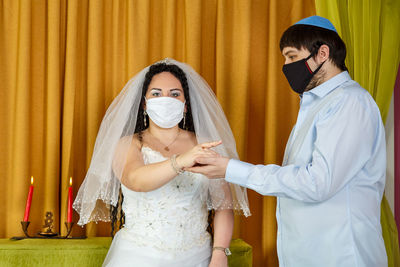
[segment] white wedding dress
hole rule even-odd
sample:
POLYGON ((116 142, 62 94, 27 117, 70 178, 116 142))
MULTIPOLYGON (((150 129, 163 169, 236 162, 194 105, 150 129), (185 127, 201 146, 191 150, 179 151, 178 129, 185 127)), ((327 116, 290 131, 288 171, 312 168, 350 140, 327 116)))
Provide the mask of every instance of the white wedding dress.
MULTIPOLYGON (((211 237, 206 230, 208 223, 207 199, 208 195, 208 179, 203 175, 185 172, 158 189, 148 192, 134 192, 121 184, 124 201, 122 207, 125 214, 125 226, 116 233, 103 265, 108 267, 112 266, 165 267, 207 267, 210 261, 211 253, 211 237)), ((143 146, 142 153, 145 164, 159 162, 167 159, 159 152, 143 146)))

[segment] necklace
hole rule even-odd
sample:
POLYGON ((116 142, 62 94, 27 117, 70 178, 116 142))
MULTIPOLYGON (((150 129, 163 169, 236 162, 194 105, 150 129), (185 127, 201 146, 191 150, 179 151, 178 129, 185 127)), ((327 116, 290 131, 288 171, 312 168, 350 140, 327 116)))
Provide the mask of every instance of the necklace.
POLYGON ((178 132, 176 136, 173 140, 172 142, 171 142, 167 145, 166 145, 162 142, 150 132, 150 130, 148 131, 151 136, 155 138, 158 142, 164 146, 164 150, 169 151, 170 151, 169 146, 171 146, 177 139, 180 134, 180 130, 178 127, 178 132))

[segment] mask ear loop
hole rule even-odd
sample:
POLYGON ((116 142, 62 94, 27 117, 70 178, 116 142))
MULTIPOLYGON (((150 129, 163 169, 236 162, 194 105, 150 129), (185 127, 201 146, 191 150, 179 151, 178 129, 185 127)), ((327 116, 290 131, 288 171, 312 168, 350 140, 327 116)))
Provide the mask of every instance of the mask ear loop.
POLYGON ((314 56, 318 53, 319 49, 323 44, 322 42, 321 44, 319 44, 315 45, 315 48, 305 60, 305 63, 310 73, 313 74, 317 73, 326 61, 322 62, 317 68, 314 72, 311 70, 307 62, 307 60, 314 56))
POLYGON ((324 43, 319 43, 321 44, 314 44, 314 47, 310 53, 310 55, 305 59, 307 60, 309 59, 318 53, 319 49, 323 44, 324 43))

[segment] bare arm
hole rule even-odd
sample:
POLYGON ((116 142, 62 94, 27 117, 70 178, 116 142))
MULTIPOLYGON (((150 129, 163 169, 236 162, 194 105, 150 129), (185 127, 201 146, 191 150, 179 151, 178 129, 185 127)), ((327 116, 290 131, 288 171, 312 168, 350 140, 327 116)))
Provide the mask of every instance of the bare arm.
POLYGON ((154 190, 164 185, 178 175, 172 167, 170 160, 166 160, 161 162, 145 165, 139 167, 135 164, 128 165, 125 169, 124 174, 122 177, 121 182, 127 187, 132 190, 139 192, 146 192, 154 190))
MULTIPOLYGON (((223 210, 218 210, 215 212, 214 223, 214 242, 213 246, 218 247, 229 248, 232 236, 234 221, 233 211, 230 209, 223 210)), ((227 266, 227 257, 222 250, 213 250, 212 257, 211 261, 210 266, 227 266)))
MULTIPOLYGON (((214 224, 214 240, 213 247, 218 247, 229 248, 232 236, 234 224, 234 217, 232 209, 220 209, 215 211, 214 224)), ((223 251, 219 250, 213 250, 210 266, 228 266, 227 257, 223 251)), ((228 183, 224 183, 223 188, 225 196, 225 205, 231 205, 232 199, 230 188, 228 183)))
POLYGON ((141 151, 141 144, 135 135, 134 137, 128 136, 121 139, 117 146, 113 163, 113 169, 117 176, 125 186, 132 190, 140 192, 141 191, 145 192, 157 189, 171 180, 177 175, 174 169, 173 169, 169 160, 164 161, 152 164, 145 165, 141 151))
MULTIPOLYGON (((139 192, 146 192, 154 190, 164 185, 173 179, 177 174, 172 165, 170 159, 160 162, 145 165, 143 159, 141 151, 141 146, 138 140, 134 137, 131 144, 127 136, 120 141, 117 147, 115 159, 113 165, 113 170, 123 169, 122 173, 119 177, 122 183, 131 190, 139 192), (128 148, 126 144, 130 144, 128 148), (126 162, 122 161, 126 158, 126 162)), ((202 149, 203 146, 210 147, 217 145, 217 142, 213 142, 195 146, 187 152, 177 157, 176 160, 178 168, 193 166, 196 157, 203 155, 204 156, 214 153, 213 151, 206 149, 202 149)))

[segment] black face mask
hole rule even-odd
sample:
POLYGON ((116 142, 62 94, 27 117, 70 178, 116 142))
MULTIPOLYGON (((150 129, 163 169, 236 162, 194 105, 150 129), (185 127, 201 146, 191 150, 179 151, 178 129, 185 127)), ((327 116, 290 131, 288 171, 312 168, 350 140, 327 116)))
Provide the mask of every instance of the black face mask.
POLYGON ((282 70, 286 77, 291 87, 296 93, 301 94, 304 92, 307 86, 310 82, 313 76, 317 73, 324 63, 324 61, 313 73, 308 64, 307 60, 312 57, 315 53, 311 53, 307 58, 291 63, 283 65, 282 70))

